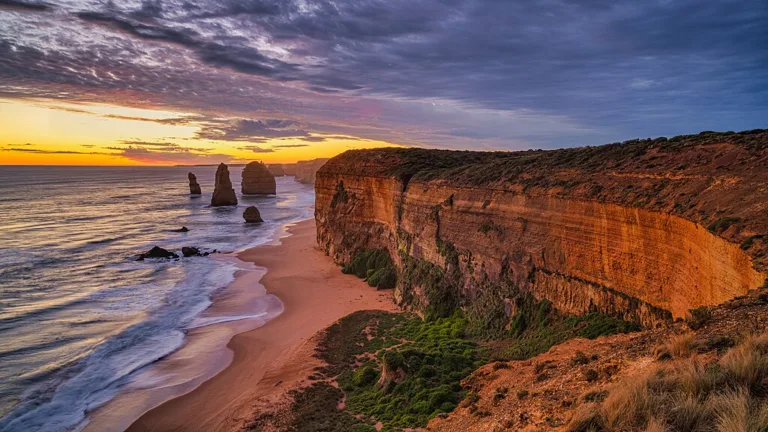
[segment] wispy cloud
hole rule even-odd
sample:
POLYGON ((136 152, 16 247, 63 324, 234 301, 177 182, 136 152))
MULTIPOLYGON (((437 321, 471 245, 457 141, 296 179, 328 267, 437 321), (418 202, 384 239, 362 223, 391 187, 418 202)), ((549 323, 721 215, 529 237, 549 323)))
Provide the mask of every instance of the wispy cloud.
POLYGON ((705 129, 745 129, 764 126, 768 116, 767 33, 763 29, 768 13, 762 2, 629 0, 563 2, 472 0, 301 0, 90 2, 37 2, 30 0, 0 0, 0 21, 0 97, 41 98, 58 101, 108 103, 199 113, 200 117, 158 119, 111 117, 199 127, 198 139, 259 143, 278 138, 294 138, 320 145, 334 135, 424 146, 491 148, 555 147, 591 144, 638 136, 668 135, 705 129))
POLYGON ((239 148, 240 150, 249 151, 256 153, 271 153, 276 151, 272 148, 264 148, 257 146, 247 146, 245 147, 241 147, 239 148))

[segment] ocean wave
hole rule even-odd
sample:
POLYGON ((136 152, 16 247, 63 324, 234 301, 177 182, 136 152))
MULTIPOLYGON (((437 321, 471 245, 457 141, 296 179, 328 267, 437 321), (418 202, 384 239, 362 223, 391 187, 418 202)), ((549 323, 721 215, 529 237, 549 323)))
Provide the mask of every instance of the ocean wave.
MULTIPOLYGON (((196 257, 170 262, 129 262, 128 257, 147 250, 154 244, 176 252, 183 246, 234 251, 270 242, 284 223, 311 218, 312 188, 288 184, 296 190, 256 203, 269 223, 248 226, 242 222, 242 206, 225 210, 211 209, 183 194, 171 169, 170 186, 158 187, 156 196, 130 195, 130 204, 109 194, 97 195, 101 187, 91 189, 88 182, 74 183, 57 192, 46 193, 37 203, 29 202, 32 213, 49 214, 50 205, 42 205, 53 197, 66 220, 53 224, 44 220, 3 235, 4 243, 13 247, 0 248, 0 311, 0 337, 9 343, 0 349, 0 361, 14 359, 13 367, 0 372, 0 377, 20 402, 12 407, 0 405, 0 432, 43 431, 68 431, 87 421, 87 413, 108 401, 145 368, 184 346, 185 330, 246 319, 265 322, 282 312, 282 305, 276 297, 272 303, 229 316, 200 316, 211 304, 211 295, 231 282, 240 266, 210 257, 196 257), (184 235, 167 231, 184 225, 192 230, 184 235), (18 358, 34 358, 36 363, 25 365, 18 358)), ((146 180, 134 175, 124 177, 107 171, 121 187, 133 181, 137 190, 146 190, 146 180)), ((179 179, 186 181, 186 170, 179 170, 179 179)))

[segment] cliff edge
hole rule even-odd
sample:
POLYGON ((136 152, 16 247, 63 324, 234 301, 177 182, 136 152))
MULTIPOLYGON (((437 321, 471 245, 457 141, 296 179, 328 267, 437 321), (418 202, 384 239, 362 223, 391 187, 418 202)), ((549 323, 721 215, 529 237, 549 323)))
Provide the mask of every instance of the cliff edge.
POLYGON ((508 326, 527 296, 551 302, 561 312, 576 314, 599 312, 652 326, 686 316, 691 309, 723 303, 764 284, 768 267, 768 130, 733 133, 713 133, 631 141, 609 145, 548 151, 478 152, 413 149, 351 150, 328 161, 318 172, 315 187, 318 244, 339 263, 348 264, 363 250, 388 249, 399 275, 395 296, 399 304, 427 313, 445 313, 457 307, 476 308, 490 326, 508 326))

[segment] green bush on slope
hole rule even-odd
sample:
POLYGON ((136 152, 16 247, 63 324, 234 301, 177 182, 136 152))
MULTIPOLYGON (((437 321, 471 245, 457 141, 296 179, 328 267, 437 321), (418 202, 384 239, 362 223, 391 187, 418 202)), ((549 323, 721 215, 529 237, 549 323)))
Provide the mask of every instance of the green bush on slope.
POLYGON ((350 263, 342 267, 342 272, 346 274, 353 274, 362 279, 366 279, 369 285, 378 289, 391 289, 395 287, 397 279, 395 268, 387 249, 369 249, 363 251, 356 255, 350 263))

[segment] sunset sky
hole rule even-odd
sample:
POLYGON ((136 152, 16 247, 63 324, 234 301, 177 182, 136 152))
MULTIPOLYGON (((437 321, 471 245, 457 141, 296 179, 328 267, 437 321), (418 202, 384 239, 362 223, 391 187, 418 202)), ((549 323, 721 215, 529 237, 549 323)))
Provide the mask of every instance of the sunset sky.
POLYGON ((455 0, 119 0, 0 0, 0 164, 196 164, 256 160, 284 162, 332 156, 348 149, 393 145, 482 150, 504 150, 580 146, 641 137, 666 136, 710 130, 738 130, 768 127, 768 1, 634 0, 539 1, 455 0))

